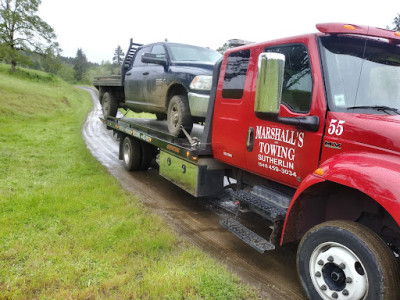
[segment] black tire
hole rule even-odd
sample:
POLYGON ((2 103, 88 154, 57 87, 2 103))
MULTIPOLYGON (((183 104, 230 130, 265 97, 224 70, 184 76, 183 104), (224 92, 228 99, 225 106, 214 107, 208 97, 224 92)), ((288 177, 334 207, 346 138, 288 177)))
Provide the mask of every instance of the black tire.
POLYGON ((168 108, 167 120, 169 133, 174 136, 185 136, 181 130, 182 125, 189 134, 192 129, 193 125, 192 116, 191 117, 187 96, 179 95, 174 95, 170 100, 168 108))
POLYGON ((163 113, 156 113, 155 116, 156 114, 156 119, 160 121, 168 120, 167 119, 167 115, 163 113))
POLYGON ((123 158, 125 169, 129 171, 133 171, 140 170, 141 165, 142 161, 142 154, 141 143, 138 139, 130 137, 129 138, 128 136, 124 138, 122 148, 123 154, 123 158))
POLYGON ((150 166, 155 154, 155 147, 147 143, 141 141, 140 143, 141 145, 141 151, 142 157, 141 159, 140 170, 146 171, 150 166))
POLYGON ((110 92, 105 92, 102 98, 102 105, 103 117, 106 119, 111 116, 111 117, 115 117, 117 115, 118 109, 118 102, 114 94, 110 92))
POLYGON ((373 300, 384 299, 390 300, 400 299, 399 272, 397 263, 393 254, 383 240, 371 230, 360 224, 348 221, 329 221, 316 226, 309 230, 303 238, 298 248, 297 259, 297 267, 300 279, 309 299, 369 299, 373 300))

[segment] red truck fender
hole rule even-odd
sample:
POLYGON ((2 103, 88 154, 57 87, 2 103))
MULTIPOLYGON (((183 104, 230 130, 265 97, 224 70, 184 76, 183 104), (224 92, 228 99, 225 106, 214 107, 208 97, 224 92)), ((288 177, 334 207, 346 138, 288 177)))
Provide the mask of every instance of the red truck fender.
POLYGON ((281 240, 281 245, 283 244, 284 236, 290 234, 294 228, 296 222, 292 222, 296 215, 294 212, 299 200, 305 191, 323 182, 331 182, 354 189, 368 196, 376 202, 388 212, 400 227, 400 174, 398 171, 400 168, 400 157, 393 155, 362 152, 362 153, 355 152, 336 155, 322 163, 318 169, 314 173, 307 176, 298 188, 294 196, 288 209, 283 228, 281 240))

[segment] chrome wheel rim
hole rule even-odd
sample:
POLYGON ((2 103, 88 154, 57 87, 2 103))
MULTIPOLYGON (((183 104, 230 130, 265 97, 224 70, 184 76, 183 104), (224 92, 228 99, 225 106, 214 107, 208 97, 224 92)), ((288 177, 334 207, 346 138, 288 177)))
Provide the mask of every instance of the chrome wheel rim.
POLYGON ((124 159, 125 165, 128 165, 130 161, 130 156, 131 150, 130 150, 131 148, 129 143, 127 142, 125 142, 124 145, 124 159))
POLYGON ((171 120, 174 127, 177 127, 179 122, 179 111, 176 105, 173 105, 172 109, 171 110, 171 120))
POLYGON ((310 275, 314 286, 319 295, 324 299, 344 299, 349 300, 364 299, 368 290, 368 277, 365 269, 360 259, 348 248, 338 243, 332 242, 327 242, 318 246, 311 254, 309 267, 310 275))
POLYGON ((103 101, 103 115, 106 116, 109 114, 110 108, 110 100, 107 98, 106 97, 103 101))

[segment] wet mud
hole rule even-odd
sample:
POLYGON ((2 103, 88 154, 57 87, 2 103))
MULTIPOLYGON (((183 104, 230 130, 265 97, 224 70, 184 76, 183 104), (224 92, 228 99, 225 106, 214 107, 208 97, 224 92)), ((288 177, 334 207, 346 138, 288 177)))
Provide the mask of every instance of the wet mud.
MULTIPOLYGON (((127 172, 118 157, 119 146, 112 132, 107 130, 99 118, 102 114, 97 92, 94 88, 83 88, 90 93, 93 104, 93 109, 88 115, 82 129, 82 134, 88 148, 96 159, 104 165, 113 176, 119 180, 124 188, 135 195, 148 207, 154 212, 162 217, 173 229, 214 258, 226 265, 229 270, 236 274, 245 282, 257 288, 261 299, 307 299, 297 276, 296 265, 296 245, 286 245, 275 250, 261 254, 240 240, 221 226, 219 222, 226 213, 220 207, 205 199, 197 199, 163 178, 159 175, 157 170, 151 169, 147 171, 133 172, 127 172)), ((261 230, 270 230, 264 227, 264 223, 260 222, 261 230)))

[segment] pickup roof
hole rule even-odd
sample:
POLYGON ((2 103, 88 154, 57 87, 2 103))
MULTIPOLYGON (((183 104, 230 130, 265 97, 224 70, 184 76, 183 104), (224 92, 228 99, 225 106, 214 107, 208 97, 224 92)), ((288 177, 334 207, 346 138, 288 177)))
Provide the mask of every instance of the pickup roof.
POLYGON ((222 56, 218 52, 205 48, 183 44, 163 42, 145 45, 134 43, 131 39, 129 49, 123 63, 120 76, 96 77, 94 84, 100 93, 99 98, 102 104, 104 117, 115 116, 119 107, 130 109, 136 112, 146 112, 155 113, 159 120, 167 119, 169 132, 175 136, 181 133, 181 125, 190 133, 194 122, 204 121, 206 113, 211 86, 213 65, 222 56))

